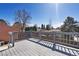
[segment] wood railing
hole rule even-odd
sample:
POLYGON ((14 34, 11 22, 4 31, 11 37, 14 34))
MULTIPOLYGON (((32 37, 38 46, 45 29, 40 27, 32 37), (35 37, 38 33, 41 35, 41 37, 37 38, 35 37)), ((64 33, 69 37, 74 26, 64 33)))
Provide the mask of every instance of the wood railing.
POLYGON ((44 40, 52 42, 56 44, 61 44, 73 47, 78 48, 79 48, 79 33, 77 32, 14 32, 14 36, 13 34, 14 38, 15 39, 22 40, 23 39, 32 38, 36 38, 42 40, 44 40), (17 38, 16 39, 16 37, 17 37, 17 38))

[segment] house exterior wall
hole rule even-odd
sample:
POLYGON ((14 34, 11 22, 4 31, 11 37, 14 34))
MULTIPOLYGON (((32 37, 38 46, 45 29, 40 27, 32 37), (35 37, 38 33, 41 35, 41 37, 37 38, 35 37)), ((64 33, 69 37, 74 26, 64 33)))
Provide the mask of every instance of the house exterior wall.
POLYGON ((15 32, 19 31, 19 27, 18 29, 19 26, 15 24, 15 26, 10 27, 6 24, 4 22, 0 22, 0 40, 5 41, 5 42, 9 41, 10 37, 9 31, 10 32, 15 32))

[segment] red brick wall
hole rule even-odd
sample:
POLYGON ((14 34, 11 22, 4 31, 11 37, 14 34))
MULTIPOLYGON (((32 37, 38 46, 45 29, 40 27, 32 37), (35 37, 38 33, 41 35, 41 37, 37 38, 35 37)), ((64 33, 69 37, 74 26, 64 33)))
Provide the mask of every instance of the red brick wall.
POLYGON ((0 22, 0 40, 7 41, 9 40, 9 33, 7 32, 12 32, 19 31, 19 28, 17 27, 20 27, 16 25, 16 26, 9 27, 9 26, 2 22, 0 22))

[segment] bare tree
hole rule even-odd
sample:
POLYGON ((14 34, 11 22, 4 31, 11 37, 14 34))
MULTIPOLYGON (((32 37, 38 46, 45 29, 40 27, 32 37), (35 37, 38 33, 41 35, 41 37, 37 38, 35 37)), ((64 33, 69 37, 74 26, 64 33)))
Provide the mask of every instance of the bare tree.
POLYGON ((27 24, 32 17, 30 16, 30 12, 29 14, 24 8, 23 10, 19 10, 16 12, 16 16, 15 21, 20 22, 18 23, 22 24, 22 25, 21 29, 23 33, 25 30, 26 22, 27 24))

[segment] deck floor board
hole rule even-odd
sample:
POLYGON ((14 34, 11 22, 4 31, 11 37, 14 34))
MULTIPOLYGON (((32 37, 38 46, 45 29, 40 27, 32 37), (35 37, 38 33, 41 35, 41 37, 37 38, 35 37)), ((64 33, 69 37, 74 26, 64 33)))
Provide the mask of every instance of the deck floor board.
POLYGON ((27 40, 21 40, 23 41, 16 42, 14 47, 11 48, 4 51, 0 52, 0 56, 68 56, 64 54, 57 51, 54 51, 50 49, 35 43, 27 40))

